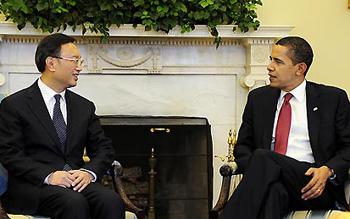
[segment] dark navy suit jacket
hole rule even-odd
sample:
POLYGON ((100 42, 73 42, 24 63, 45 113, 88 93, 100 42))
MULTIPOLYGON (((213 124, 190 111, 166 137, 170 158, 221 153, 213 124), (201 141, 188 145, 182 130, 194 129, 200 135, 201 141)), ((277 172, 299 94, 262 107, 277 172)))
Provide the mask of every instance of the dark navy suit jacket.
POLYGON ((5 208, 29 214, 35 212, 38 206, 39 188, 46 185, 44 183, 45 178, 51 173, 58 170, 61 170, 66 162, 74 169, 84 168, 92 171, 96 174, 98 179, 100 179, 114 159, 114 151, 110 139, 106 138, 102 129, 98 118, 95 113, 95 107, 93 103, 67 89, 65 95, 67 106, 67 141, 64 153, 60 148, 60 143, 53 123, 43 99, 36 81, 33 85, 10 96, 2 100, 0 107, 0 161, 8 171, 8 189, 2 198, 5 208), (82 158, 85 146, 91 161, 85 164, 82 158))
MULTIPOLYGON (((306 87, 306 96, 308 127, 310 142, 316 166, 326 165, 334 170, 337 176, 336 179, 341 186, 348 177, 350 164, 350 105, 346 92, 340 89, 311 82, 307 82, 306 87)), ((249 93, 247 103, 243 115, 243 119, 234 153, 238 167, 238 172, 243 173, 247 168, 251 156, 254 150, 258 148, 271 149, 271 144, 274 120, 278 99, 280 95, 280 90, 268 86, 253 90, 249 93)))

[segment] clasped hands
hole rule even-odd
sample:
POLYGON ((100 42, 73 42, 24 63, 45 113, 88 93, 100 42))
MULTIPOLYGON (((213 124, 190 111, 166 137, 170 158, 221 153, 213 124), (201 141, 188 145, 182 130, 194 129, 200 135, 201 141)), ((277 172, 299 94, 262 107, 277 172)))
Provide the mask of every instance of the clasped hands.
POLYGON ((311 180, 310 180, 306 186, 302 188, 301 192, 302 194, 301 198, 306 201, 307 200, 313 199, 319 197, 323 192, 325 188, 328 178, 332 175, 332 171, 326 166, 322 166, 318 168, 310 168, 306 171, 305 175, 308 176, 312 176, 311 180))
POLYGON ((55 185, 60 186, 66 188, 71 188, 75 191, 80 192, 88 185, 92 182, 93 178, 93 176, 89 173, 85 171, 81 170, 71 170, 69 171, 56 171, 51 174, 48 179, 49 184, 51 185, 55 185))

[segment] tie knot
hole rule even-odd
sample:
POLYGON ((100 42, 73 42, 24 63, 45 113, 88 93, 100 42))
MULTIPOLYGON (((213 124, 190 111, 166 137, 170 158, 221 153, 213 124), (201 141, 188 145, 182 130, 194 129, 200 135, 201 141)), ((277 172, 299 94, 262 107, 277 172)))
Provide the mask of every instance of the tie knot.
POLYGON ((56 103, 60 103, 61 94, 60 96, 60 94, 56 94, 55 96, 54 94, 54 97, 56 101, 56 103))
POLYGON ((285 94, 284 98, 284 102, 289 102, 290 100, 293 96, 291 93, 286 93, 288 94, 285 94))

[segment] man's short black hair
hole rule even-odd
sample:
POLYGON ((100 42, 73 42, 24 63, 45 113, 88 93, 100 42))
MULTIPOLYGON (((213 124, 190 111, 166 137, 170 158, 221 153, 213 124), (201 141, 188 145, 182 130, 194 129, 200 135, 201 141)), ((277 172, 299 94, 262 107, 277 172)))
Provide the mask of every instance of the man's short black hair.
POLYGON ((35 56, 35 62, 37 67, 40 72, 42 72, 45 70, 46 62, 46 58, 50 56, 60 56, 61 48, 62 45, 75 42, 75 39, 71 37, 61 33, 57 33, 47 36, 41 40, 37 48, 35 56))
POLYGON ((304 63, 308 66, 307 67, 305 74, 306 74, 313 61, 313 51, 309 43, 304 39, 300 37, 296 36, 290 36, 282 38, 276 42, 276 45, 280 45, 283 46, 288 47, 289 51, 289 56, 292 61, 294 65, 300 63, 304 63))

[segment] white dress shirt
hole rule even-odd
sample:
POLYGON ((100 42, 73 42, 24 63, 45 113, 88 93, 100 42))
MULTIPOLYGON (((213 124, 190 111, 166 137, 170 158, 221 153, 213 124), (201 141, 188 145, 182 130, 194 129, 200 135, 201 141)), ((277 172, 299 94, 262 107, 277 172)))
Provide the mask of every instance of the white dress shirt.
MULTIPOLYGON (((42 82, 41 77, 38 81, 38 86, 44 100, 46 106, 50 115, 51 119, 53 119, 53 114, 54 106, 56 102, 55 96, 57 93, 52 89, 42 82)), ((66 90, 65 90, 58 94, 60 94, 61 98, 60 99, 60 106, 63 117, 66 124, 67 126, 67 107, 66 103, 65 94, 66 90)), ((95 182, 97 178, 96 174, 92 171, 83 168, 79 169, 85 171, 89 173, 93 176, 93 178, 92 182, 95 182)), ((48 180, 49 177, 52 173, 45 178, 44 182, 49 185, 48 180)))
MULTIPOLYGON (((41 77, 38 81, 38 85, 45 103, 51 118, 52 120, 53 118, 53 114, 54 106, 56 102, 55 97, 54 97, 57 93, 52 89, 42 82, 41 77)), ((67 126, 67 109, 66 105, 65 94, 66 90, 62 91, 64 92, 59 93, 60 95, 61 96, 60 101, 60 105, 61 111, 63 115, 64 120, 67 126)))
MULTIPOLYGON (((306 79, 301 84, 290 92, 293 96, 290 101, 291 108, 292 112, 291 124, 286 155, 300 161, 304 161, 308 162, 313 163, 315 162, 310 143, 308 128, 307 110, 306 101, 306 79)), ((271 146, 273 150, 275 141, 275 131, 280 110, 283 104, 284 96, 287 92, 282 90, 279 98, 275 115, 271 146)))

